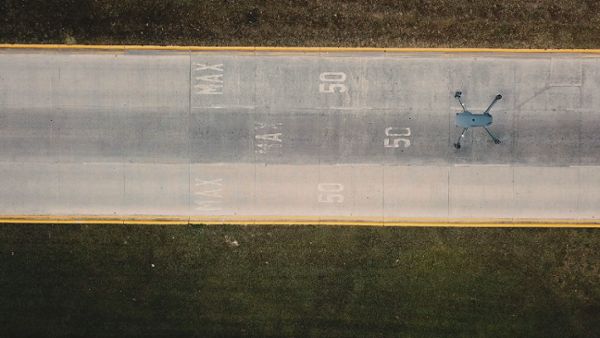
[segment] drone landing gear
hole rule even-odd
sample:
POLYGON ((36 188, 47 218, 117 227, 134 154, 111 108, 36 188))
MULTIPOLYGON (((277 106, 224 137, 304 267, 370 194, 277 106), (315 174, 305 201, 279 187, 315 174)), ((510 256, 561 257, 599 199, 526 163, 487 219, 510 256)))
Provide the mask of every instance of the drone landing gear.
MULTIPOLYGON (((461 143, 460 143, 465 134, 468 129, 469 128, 464 128, 456 143, 453 144, 456 149, 460 149, 461 147, 461 143)), ((495 144, 500 144, 501 142, 487 127, 483 127, 486 131, 490 137, 491 137, 495 144)))

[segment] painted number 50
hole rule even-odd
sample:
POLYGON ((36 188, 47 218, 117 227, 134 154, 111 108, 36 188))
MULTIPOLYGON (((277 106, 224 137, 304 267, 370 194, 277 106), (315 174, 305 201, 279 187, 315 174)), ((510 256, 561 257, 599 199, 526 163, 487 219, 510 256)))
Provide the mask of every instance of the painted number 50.
POLYGON ((344 199, 342 192, 344 188, 343 184, 337 183, 321 183, 317 186, 319 193, 318 197, 318 201, 322 203, 343 203, 344 199))
POLYGON ((399 148, 402 143, 404 148, 408 148, 412 144, 408 138, 411 134, 410 128, 399 128, 389 127, 385 129, 385 136, 388 136, 384 140, 384 147, 389 148, 399 148))
POLYGON ((346 79, 346 74, 342 72, 322 72, 319 77, 321 82, 319 85, 319 93, 333 93, 337 92, 339 93, 343 93, 347 91, 347 86, 343 83, 346 79))

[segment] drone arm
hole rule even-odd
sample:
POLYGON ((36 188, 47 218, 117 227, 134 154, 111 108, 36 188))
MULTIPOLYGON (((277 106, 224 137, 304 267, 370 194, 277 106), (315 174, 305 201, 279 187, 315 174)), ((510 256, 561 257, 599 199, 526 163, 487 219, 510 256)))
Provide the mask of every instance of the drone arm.
POLYGON ((490 113, 489 112, 495 103, 501 99, 502 99, 502 95, 498 94, 491 103, 485 111, 484 114, 490 113))
POLYGON ((464 113, 466 111, 466 107, 465 106, 461 100, 461 96, 457 94, 455 96, 456 100, 457 99, 463 110, 464 113))
POLYGON ((500 142, 500 140, 486 127, 484 127, 484 128, 488 134, 492 139, 495 142, 493 143, 499 144, 500 142))

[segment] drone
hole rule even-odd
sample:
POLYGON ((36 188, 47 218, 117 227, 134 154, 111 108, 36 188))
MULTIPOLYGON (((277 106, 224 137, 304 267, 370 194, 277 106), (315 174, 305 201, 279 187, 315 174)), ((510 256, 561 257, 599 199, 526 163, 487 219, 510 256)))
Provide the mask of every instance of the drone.
POLYGON ((460 91, 456 91, 454 96, 460 104, 463 110, 462 112, 456 114, 455 121, 456 125, 463 128, 462 132, 454 146, 457 150, 461 148, 460 142, 469 128, 481 127, 484 128, 495 144, 499 144, 502 142, 486 127, 492 125, 493 119, 489 111, 496 102, 502 99, 502 95, 497 94, 486 110, 481 114, 474 114, 466 110, 465 106, 461 100, 462 92, 460 91))

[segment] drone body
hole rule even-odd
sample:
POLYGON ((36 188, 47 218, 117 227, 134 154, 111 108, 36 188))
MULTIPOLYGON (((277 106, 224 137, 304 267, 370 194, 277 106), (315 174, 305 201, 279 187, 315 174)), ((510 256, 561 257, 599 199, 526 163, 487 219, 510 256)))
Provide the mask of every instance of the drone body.
POLYGON ((457 126, 465 128, 481 127, 488 126, 492 124, 493 120, 492 116, 489 114, 474 114, 468 111, 456 114, 455 122, 457 126))

